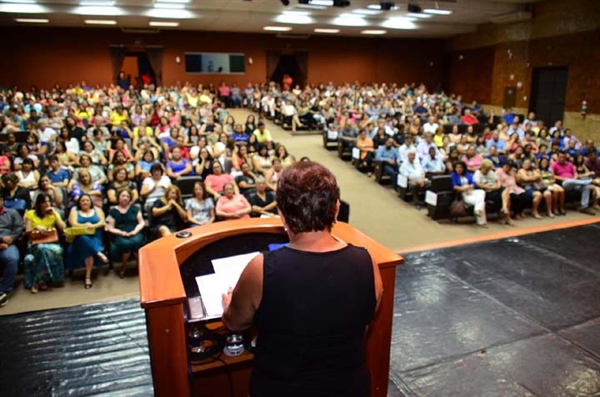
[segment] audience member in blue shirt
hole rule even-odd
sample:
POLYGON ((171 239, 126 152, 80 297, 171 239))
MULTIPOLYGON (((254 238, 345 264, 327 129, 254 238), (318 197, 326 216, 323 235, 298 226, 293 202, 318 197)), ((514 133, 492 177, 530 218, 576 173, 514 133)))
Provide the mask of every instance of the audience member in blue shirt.
POLYGON ((394 147, 394 140, 391 136, 386 140, 385 145, 378 147, 375 157, 375 161, 382 162, 382 170, 384 174, 390 176, 392 179, 393 186, 396 184, 396 177, 398 172, 399 154, 397 148, 394 147))
POLYGON ((505 154, 506 152, 506 142, 503 140, 499 138, 499 134, 498 131, 494 131, 491 139, 486 142, 486 146, 488 150, 489 149, 493 146, 495 146, 498 154, 505 154))
POLYGON ((55 187, 67 187, 70 177, 70 176, 68 171, 61 167, 58 157, 56 155, 52 155, 49 159, 50 168, 46 174, 50 179, 52 183, 55 187))

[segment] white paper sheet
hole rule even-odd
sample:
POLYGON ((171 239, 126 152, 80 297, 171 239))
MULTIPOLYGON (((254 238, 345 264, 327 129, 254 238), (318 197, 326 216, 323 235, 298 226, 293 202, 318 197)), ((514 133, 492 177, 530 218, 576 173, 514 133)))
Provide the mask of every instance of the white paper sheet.
POLYGON ((222 301, 222 294, 227 292, 230 287, 234 289, 241 275, 247 265, 259 252, 239 255, 224 258, 214 259, 212 262, 215 273, 196 277, 196 280, 203 303, 206 310, 206 318, 217 318, 221 316, 223 312, 222 301))

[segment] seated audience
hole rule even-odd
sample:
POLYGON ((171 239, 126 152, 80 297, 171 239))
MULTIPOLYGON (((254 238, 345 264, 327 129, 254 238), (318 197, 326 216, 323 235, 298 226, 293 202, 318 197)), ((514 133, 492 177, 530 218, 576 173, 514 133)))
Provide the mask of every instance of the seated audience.
POLYGON ((28 190, 18 185, 20 179, 13 172, 2 175, 2 180, 4 187, 1 195, 4 199, 3 208, 15 209, 19 214, 24 215, 25 211, 31 207, 31 196, 28 190))
POLYGON ((222 166, 220 162, 215 160, 212 164, 212 174, 208 175, 205 180, 205 187, 208 193, 214 197, 215 201, 219 199, 223 192, 225 184, 230 183, 234 183, 236 192, 237 192, 237 186, 231 175, 224 173, 222 166))
POLYGON ((73 242, 68 246, 67 255, 67 268, 71 270, 85 266, 85 281, 84 285, 85 289, 90 289, 93 285, 91 277, 92 270, 94 265, 108 264, 108 259, 102 251, 102 237, 105 224, 105 218, 104 213, 101 208, 93 205, 92 197, 85 193, 80 196, 78 201, 69 214, 68 220, 70 227, 83 227, 95 229, 94 234, 88 235, 89 234, 76 235, 73 242))
POLYGON ((34 167, 33 161, 27 157, 23 162, 20 170, 15 172, 16 176, 20 179, 18 185, 28 190, 29 191, 37 190, 40 177, 39 173, 34 167))
POLYGON ((17 275, 19 259, 20 257, 19 250, 16 243, 23 233, 23 217, 15 210, 4 207, 4 195, 0 195, 0 263, 3 267, 2 278, 0 285, 0 307, 5 306, 8 302, 8 295, 13 289, 16 275, 17 275))
POLYGON ((455 169, 452 173, 452 183, 454 191, 460 193, 465 204, 474 206, 474 214, 476 217, 478 226, 487 227, 487 224, 485 202, 486 192, 481 189, 477 189, 474 181, 464 162, 460 161, 455 165, 455 169))
POLYGON ((417 153, 412 150, 408 152, 408 158, 400 167, 400 174, 404 176, 408 179, 408 188, 412 195, 412 200, 415 207, 420 208, 419 194, 426 191, 429 187, 431 183, 426 177, 422 167, 416 159, 417 153))
POLYGON ((113 236, 110 246, 110 255, 113 261, 121 260, 121 268, 119 271, 120 278, 125 278, 126 266, 130 258, 131 254, 137 254, 138 250, 144 245, 144 236, 142 232, 145 226, 145 224, 140 207, 136 204, 134 204, 132 192, 128 189, 123 189, 118 192, 118 203, 109 210, 106 220, 106 231, 113 236))
POLYGON ((249 218, 252 211, 252 208, 247 199, 242 195, 236 192, 234 183, 228 182, 223 186, 223 195, 218 200, 216 206, 216 216, 224 220, 239 219, 244 219, 249 218))
POLYGON ((193 169, 192 165, 190 161, 182 157, 181 148, 175 146, 171 151, 171 158, 166 164, 166 175, 175 180, 181 176, 191 175, 193 173, 193 169))
POLYGON ((171 185, 165 189, 164 195, 160 198, 154 201, 151 208, 150 226, 154 236, 161 237, 166 236, 181 230, 185 227, 187 219, 187 214, 183 206, 181 199, 181 192, 177 186, 171 185))
POLYGON ((550 167, 550 162, 548 158, 541 158, 539 165, 539 169, 542 183, 544 183, 552 195, 552 204, 551 210, 555 215, 559 215, 563 216, 567 214, 566 213, 564 208, 565 202, 565 191, 560 185, 556 183, 556 179, 554 173, 550 167))
POLYGON ((516 173, 517 165, 514 161, 510 160, 503 164, 501 168, 496 169, 496 178, 503 188, 509 191, 510 201, 511 199, 510 206, 516 220, 521 220, 523 217, 523 212, 525 208, 531 201, 531 197, 527 195, 525 190, 517 184, 517 180, 516 173))
POLYGON ((274 158, 272 162, 272 167, 265 173, 264 178, 267 184, 268 189, 272 191, 276 191, 277 187, 277 183, 280 178, 283 171, 282 161, 278 158, 274 158))
POLYGON ((140 192, 140 196, 145 200, 144 204, 144 208, 146 212, 150 213, 150 210, 156 200, 163 197, 166 191, 171 185, 171 181, 169 177, 164 174, 164 170, 162 164, 156 163, 150 168, 150 175, 143 180, 140 192))
POLYGON ((497 180, 493 163, 489 160, 484 160, 481 165, 480 169, 476 171, 473 177, 476 187, 484 191, 485 193, 485 200, 501 204, 501 215, 504 215, 504 220, 505 224, 513 226, 515 225, 510 216, 510 193, 508 189, 503 188, 498 180, 497 180))
POLYGON ((205 188, 204 183, 200 182, 195 182, 193 190, 193 197, 186 200, 185 207, 187 214, 187 219, 191 227, 200 226, 212 223, 215 221, 215 208, 213 200, 205 188))
POLYGON ((45 290, 50 286, 62 286, 64 282, 63 250, 59 242, 59 234, 67 227, 59 211, 53 207, 49 196, 41 192, 35 199, 34 209, 28 210, 25 215, 25 229, 29 239, 27 254, 24 259, 24 286, 34 294, 41 290, 45 290))
POLYGON ((248 163, 243 163, 241 168, 242 174, 237 176, 235 179, 239 192, 248 198, 251 194, 255 192, 256 188, 256 184, 257 176, 252 172, 250 167, 248 163))
POLYGON ((391 136, 386 141, 384 146, 378 147, 375 157, 375 161, 381 162, 382 169, 382 173, 386 175, 390 176, 393 185, 396 186, 396 181, 398 170, 399 162, 400 158, 398 149, 393 146, 394 140, 391 136))
POLYGON ((33 192, 34 203, 38 195, 42 194, 46 195, 49 199, 52 207, 56 209, 62 210, 65 203, 63 193, 63 189, 57 187, 53 185, 51 180, 46 174, 40 178, 39 188, 33 192))
POLYGON ((277 215, 277 204, 275 200, 275 192, 267 190, 267 185, 266 181, 263 177, 259 177, 256 182, 256 191, 249 195, 248 200, 252 207, 252 216, 259 216, 257 217, 267 216, 271 217, 277 215))
POLYGON ((595 211, 590 206, 590 197, 592 188, 590 179, 579 179, 574 165, 567 161, 567 153, 561 150, 558 154, 558 159, 554 162, 550 166, 558 183, 562 186, 565 191, 577 190, 582 192, 579 210, 581 212, 590 215, 596 215, 595 211))
POLYGON ((543 197, 545 199, 548 211, 548 215, 553 218, 555 214, 551 211, 552 205, 552 196, 551 192, 547 190, 547 186, 542 183, 540 171, 533 168, 530 159, 525 159, 522 163, 522 168, 517 173, 517 181, 525 190, 527 197, 531 197, 532 205, 532 216, 537 219, 542 219, 538 209, 543 197))

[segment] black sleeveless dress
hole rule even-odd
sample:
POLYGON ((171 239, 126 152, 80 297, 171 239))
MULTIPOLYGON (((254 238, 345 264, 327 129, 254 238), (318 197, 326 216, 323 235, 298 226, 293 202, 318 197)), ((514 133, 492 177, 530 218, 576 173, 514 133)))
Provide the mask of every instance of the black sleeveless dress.
POLYGON ((262 300, 254 319, 258 332, 253 371, 250 384, 250 397, 365 397, 369 395, 369 376, 365 363, 364 338, 366 327, 373 318, 376 305, 373 270, 371 257, 365 249, 349 245, 339 250, 322 253, 300 251, 287 247, 264 254, 264 275, 262 300))

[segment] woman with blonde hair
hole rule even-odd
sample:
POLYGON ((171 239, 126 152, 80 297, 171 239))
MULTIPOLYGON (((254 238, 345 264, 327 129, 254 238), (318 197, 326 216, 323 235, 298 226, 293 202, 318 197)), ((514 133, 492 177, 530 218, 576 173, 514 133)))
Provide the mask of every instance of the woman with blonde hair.
POLYGON ((151 209, 150 226, 154 233, 159 237, 166 236, 184 228, 187 220, 187 214, 183 206, 181 198, 181 192, 177 186, 171 185, 165 189, 165 192, 162 198, 156 200, 153 204, 151 209))

